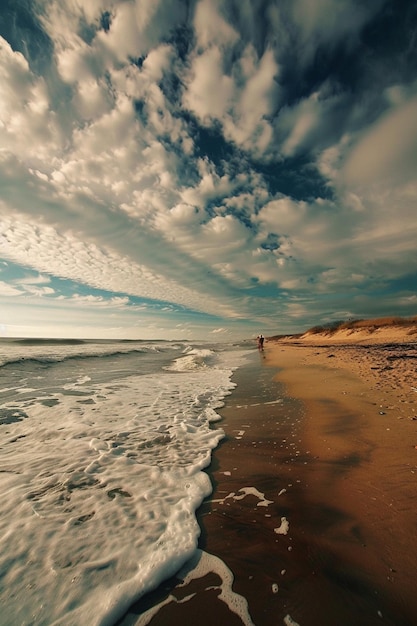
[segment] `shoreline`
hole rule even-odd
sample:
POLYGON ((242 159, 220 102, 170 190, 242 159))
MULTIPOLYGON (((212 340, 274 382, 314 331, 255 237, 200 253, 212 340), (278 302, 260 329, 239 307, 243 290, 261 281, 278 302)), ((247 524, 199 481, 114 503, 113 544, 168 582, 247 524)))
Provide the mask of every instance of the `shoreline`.
MULTIPOLYGON (((145 623, 155 626, 198 620, 200 626, 209 626, 214 623, 270 625, 295 623, 311 626, 336 623, 340 626, 383 624, 387 626, 411 626, 417 619, 417 601, 414 597, 414 554, 417 547, 416 518, 413 508, 417 455, 413 442, 417 437, 413 396, 406 403, 401 395, 410 383, 406 376, 401 390, 395 378, 399 370, 385 370, 383 359, 395 353, 370 354, 359 359, 362 347, 302 345, 289 342, 267 342, 265 351, 233 375, 237 386, 219 411, 226 437, 214 451, 208 472, 213 484, 213 492, 196 513, 202 530, 198 548, 219 557, 234 575, 233 591, 247 600, 251 622, 243 622, 220 597, 223 592, 221 576, 214 571, 182 587, 175 577, 135 605, 121 625, 145 623), (137 621, 146 607, 167 601, 149 621, 137 621)), ((410 361, 398 358, 387 362, 408 368, 410 361)))

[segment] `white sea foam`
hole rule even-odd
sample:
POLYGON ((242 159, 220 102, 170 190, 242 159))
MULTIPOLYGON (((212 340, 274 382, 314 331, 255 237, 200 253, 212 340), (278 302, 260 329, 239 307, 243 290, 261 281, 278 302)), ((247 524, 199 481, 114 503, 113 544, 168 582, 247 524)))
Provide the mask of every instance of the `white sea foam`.
POLYGON ((172 364, 165 369, 181 372, 198 370, 207 368, 209 365, 210 357, 214 357, 215 352, 209 349, 186 349, 184 355, 174 360, 172 364))
POLYGON ((289 529, 289 523, 286 517, 281 517, 281 525, 278 527, 273 529, 276 534, 279 534, 285 535, 288 533, 289 529))
POLYGON ((223 504, 226 500, 231 499, 237 501, 242 500, 247 497, 251 495, 258 499, 256 506, 259 507, 267 507, 271 504, 273 504, 273 501, 267 500, 264 493, 262 493, 254 487, 244 487, 239 489, 238 493, 232 492, 228 494, 228 495, 221 499, 214 499, 210 501, 213 503, 219 503, 223 504))
MULTIPOLYGON (((225 603, 231 612, 237 614, 244 626, 254 626, 253 622, 249 613, 248 605, 246 599, 242 596, 234 592, 232 588, 234 578, 232 573, 222 560, 215 556, 201 550, 196 550, 193 556, 178 573, 178 577, 183 581, 180 587, 184 587, 194 580, 203 578, 208 574, 212 572, 217 574, 221 580, 221 584, 217 586, 212 585, 208 586, 205 590, 219 589, 218 599, 225 603)), ((179 601, 174 595, 170 594, 165 600, 143 613, 139 619, 135 621, 135 626, 147 626, 163 607, 171 603, 184 603, 192 599, 195 594, 190 594, 179 601)))
POLYGON ((63 385, 63 389, 73 389, 79 386, 81 386, 90 381, 92 379, 88 376, 86 375, 79 378, 79 379, 72 383, 68 383, 63 385))
POLYGON ((292 618, 288 613, 284 618, 284 622, 285 626, 301 626, 296 621, 292 619, 292 618))
POLYGON ((2 452, 2 471, 0 475, 0 569, 4 574, 0 595, 2 626, 32 623, 39 625, 112 624, 126 611, 131 603, 173 574, 195 553, 199 531, 194 511, 211 491, 210 479, 202 470, 210 463, 212 450, 223 436, 222 429, 210 427, 218 417, 216 410, 233 387, 230 373, 242 362, 243 352, 204 355, 211 365, 183 372, 161 369, 176 355, 165 346, 166 355, 154 352, 160 366, 147 358, 145 366, 141 367, 141 353, 117 355, 117 366, 112 356, 95 359, 94 366, 80 348, 82 360, 78 361, 75 348, 71 346, 71 360, 44 362, 37 346, 41 369, 25 361, 2 368, 4 387, 10 390, 22 384, 20 374, 24 371, 26 381, 18 396, 8 391, 0 407, 0 445, 2 452))

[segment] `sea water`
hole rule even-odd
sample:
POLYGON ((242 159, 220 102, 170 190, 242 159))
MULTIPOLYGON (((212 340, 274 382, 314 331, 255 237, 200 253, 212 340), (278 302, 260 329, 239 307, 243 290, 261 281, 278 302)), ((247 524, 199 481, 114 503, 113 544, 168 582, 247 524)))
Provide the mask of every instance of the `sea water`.
POLYGON ((211 482, 203 469, 209 465, 212 452, 224 434, 214 423, 220 418, 216 411, 233 388, 232 372, 244 362, 249 349, 240 346, 200 345, 178 342, 62 342, 3 340, 0 345, 0 600, 2 625, 114 624, 135 600, 178 571, 195 553, 200 532, 194 511, 211 492, 211 482))

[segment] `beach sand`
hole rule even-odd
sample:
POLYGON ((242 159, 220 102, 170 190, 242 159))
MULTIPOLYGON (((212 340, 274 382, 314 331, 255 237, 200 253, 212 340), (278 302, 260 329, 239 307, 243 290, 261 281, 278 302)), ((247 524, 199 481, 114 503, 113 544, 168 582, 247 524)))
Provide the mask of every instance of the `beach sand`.
POLYGON ((417 623, 416 565, 417 545, 417 514, 414 500, 417 490, 417 347, 412 343, 332 342, 315 337, 313 341, 267 341, 265 353, 255 354, 249 365, 235 372, 236 389, 220 411, 226 438, 215 451, 209 471, 213 484, 213 493, 198 511, 202 533, 199 547, 206 553, 218 556, 234 574, 233 596, 227 576, 214 572, 183 586, 173 578, 134 606, 121 624, 148 623, 154 626, 197 623, 201 626, 233 624, 323 626, 374 625, 412 626, 417 623), (237 615, 240 595, 247 599, 250 618, 237 615), (140 623, 138 616, 159 602, 167 603, 140 623))

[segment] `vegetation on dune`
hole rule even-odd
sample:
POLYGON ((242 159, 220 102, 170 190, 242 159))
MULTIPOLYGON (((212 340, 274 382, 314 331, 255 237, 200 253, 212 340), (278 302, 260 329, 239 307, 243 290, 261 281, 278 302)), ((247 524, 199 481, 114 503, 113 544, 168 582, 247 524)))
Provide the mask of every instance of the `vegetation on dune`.
POLYGON ((367 319, 353 319, 336 321, 326 324, 314 326, 304 332, 295 334, 279 335, 269 338, 272 339, 278 339, 290 336, 293 338, 297 338, 303 335, 313 335, 318 334, 330 336, 339 331, 348 331, 365 330, 371 333, 379 329, 390 328, 402 328, 407 331, 407 335, 417 333, 417 315, 406 318, 395 316, 367 319))
POLYGON ((327 325, 321 325, 313 327, 306 332, 309 334, 332 334, 341 330, 367 330, 371 332, 381 328, 388 328, 399 327, 413 329, 417 324, 417 316, 406 318, 395 316, 386 317, 369 319, 356 319, 344 321, 339 321, 333 322, 327 325))

